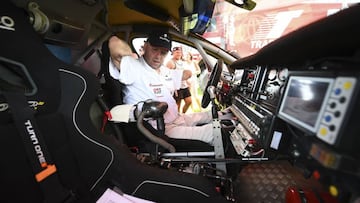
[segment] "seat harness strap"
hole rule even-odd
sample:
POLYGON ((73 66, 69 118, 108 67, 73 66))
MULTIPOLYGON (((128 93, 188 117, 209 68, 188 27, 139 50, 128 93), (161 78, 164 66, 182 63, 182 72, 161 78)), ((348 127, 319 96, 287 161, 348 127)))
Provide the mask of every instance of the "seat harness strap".
POLYGON ((35 180, 39 183, 44 195, 44 203, 67 202, 71 202, 75 196, 70 190, 65 188, 61 182, 57 173, 56 165, 52 162, 50 154, 45 143, 45 141, 38 128, 34 115, 34 109, 30 108, 26 98, 22 93, 8 92, 3 92, 8 104, 18 132, 22 139, 28 158, 31 163, 35 180))

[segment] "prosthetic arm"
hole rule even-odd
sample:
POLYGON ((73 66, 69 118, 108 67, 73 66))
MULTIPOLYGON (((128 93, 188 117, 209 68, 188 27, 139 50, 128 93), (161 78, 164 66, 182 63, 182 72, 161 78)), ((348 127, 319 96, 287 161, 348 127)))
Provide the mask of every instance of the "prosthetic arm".
POLYGON ((137 126, 142 133, 148 138, 155 143, 159 144, 160 145, 171 152, 175 152, 175 147, 159 137, 152 134, 149 130, 144 127, 143 123, 143 119, 146 118, 152 118, 156 120, 157 124, 157 130, 164 134, 165 130, 165 125, 163 116, 166 111, 168 107, 167 103, 163 102, 153 101, 148 101, 143 104, 142 111, 139 116, 137 120, 137 126))
POLYGON ((144 119, 149 118, 156 120, 156 126, 158 131, 164 136, 165 128, 164 118, 163 116, 166 111, 168 107, 167 103, 149 100, 142 103, 142 107, 140 112, 138 108, 139 105, 130 105, 126 104, 122 105, 118 105, 114 107, 110 110, 111 115, 110 121, 117 122, 123 122, 127 123, 127 122, 136 120, 138 129, 149 139, 153 142, 163 147, 171 152, 175 152, 175 147, 170 144, 163 139, 155 135, 148 130, 143 124, 144 119))

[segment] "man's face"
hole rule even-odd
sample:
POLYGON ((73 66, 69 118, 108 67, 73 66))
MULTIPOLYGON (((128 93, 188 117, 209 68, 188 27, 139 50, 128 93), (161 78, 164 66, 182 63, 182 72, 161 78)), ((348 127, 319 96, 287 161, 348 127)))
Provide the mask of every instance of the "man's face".
POLYGON ((167 55, 169 51, 168 49, 161 47, 157 47, 150 45, 148 42, 144 44, 144 58, 148 65, 155 69, 158 69, 163 64, 164 60, 167 55))

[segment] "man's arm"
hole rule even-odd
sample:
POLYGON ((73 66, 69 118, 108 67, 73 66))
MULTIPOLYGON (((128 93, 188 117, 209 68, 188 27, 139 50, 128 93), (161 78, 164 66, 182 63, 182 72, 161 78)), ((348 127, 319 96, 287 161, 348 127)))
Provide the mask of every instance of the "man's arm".
POLYGON ((192 75, 192 71, 190 70, 185 70, 183 71, 182 80, 185 80, 189 79, 192 75))
POLYGON ((175 69, 175 64, 173 60, 169 60, 166 64, 166 68, 167 67, 170 69, 175 69))
POLYGON ((133 53, 129 45, 124 41, 120 39, 116 36, 112 36, 109 40, 109 46, 110 56, 112 61, 116 68, 120 69, 120 63, 123 56, 131 56, 133 53))

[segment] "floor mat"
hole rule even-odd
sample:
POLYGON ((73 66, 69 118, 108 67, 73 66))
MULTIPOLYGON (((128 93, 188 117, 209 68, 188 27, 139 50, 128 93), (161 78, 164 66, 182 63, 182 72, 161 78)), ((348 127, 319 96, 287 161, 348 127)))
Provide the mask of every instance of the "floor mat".
POLYGON ((285 195, 288 188, 292 186, 300 188, 307 188, 317 190, 323 190, 322 186, 315 180, 311 178, 305 179, 303 175, 299 169, 294 167, 288 161, 274 161, 276 162, 256 163, 250 164, 243 168, 239 175, 234 183, 234 195, 236 199, 236 202, 257 203, 285 203, 285 195))

